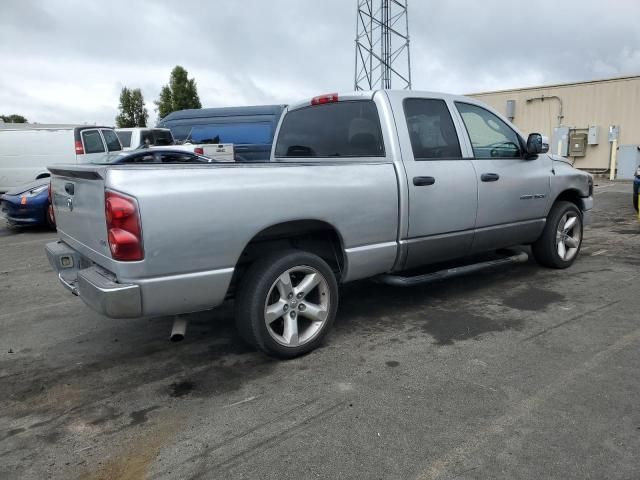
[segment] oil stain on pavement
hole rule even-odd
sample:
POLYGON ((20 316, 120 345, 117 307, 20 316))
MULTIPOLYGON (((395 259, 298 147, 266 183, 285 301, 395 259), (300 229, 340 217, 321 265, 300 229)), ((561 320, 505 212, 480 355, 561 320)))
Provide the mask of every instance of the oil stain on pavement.
POLYGON ((440 346, 451 345, 456 341, 475 339, 484 334, 494 332, 500 332, 511 329, 516 329, 520 328, 522 324, 522 320, 517 319, 511 320, 499 320, 472 314, 464 311, 432 310, 421 327, 422 331, 430 335, 434 338, 435 344, 440 346))
POLYGON ((535 311, 543 310, 550 305, 565 300, 564 296, 554 291, 542 289, 535 287, 531 287, 518 292, 507 297, 503 300, 503 304, 514 309, 520 310, 535 311))

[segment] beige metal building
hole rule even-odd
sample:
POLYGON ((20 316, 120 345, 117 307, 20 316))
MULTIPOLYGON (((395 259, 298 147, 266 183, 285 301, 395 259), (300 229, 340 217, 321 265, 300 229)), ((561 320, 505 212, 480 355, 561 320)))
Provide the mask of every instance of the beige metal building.
POLYGON ((618 153, 625 149, 631 151, 630 145, 640 145, 640 75, 608 79, 472 94, 468 95, 488 104, 511 119, 524 134, 538 132, 549 137, 551 152, 568 157, 573 161, 576 167, 596 172, 603 172, 609 169, 612 145, 609 141, 617 136, 618 153))

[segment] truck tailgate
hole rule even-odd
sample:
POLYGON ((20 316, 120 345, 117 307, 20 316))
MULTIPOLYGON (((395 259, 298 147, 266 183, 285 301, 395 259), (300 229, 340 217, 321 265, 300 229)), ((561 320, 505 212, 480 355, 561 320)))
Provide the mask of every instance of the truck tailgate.
POLYGON ((62 165, 49 168, 52 173, 51 183, 52 193, 52 200, 58 232, 61 239, 95 262, 103 265, 105 260, 110 261, 111 256, 108 248, 105 215, 105 168, 97 165, 62 165))

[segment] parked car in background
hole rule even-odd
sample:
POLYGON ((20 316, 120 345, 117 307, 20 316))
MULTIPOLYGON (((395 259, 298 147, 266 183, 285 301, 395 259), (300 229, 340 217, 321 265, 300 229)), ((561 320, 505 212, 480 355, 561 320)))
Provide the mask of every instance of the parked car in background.
POLYGON ((161 128, 124 128, 115 130, 121 142, 124 150, 130 150, 148 148, 152 149, 156 148, 191 152, 197 155, 206 155, 219 161, 234 162, 233 145, 223 144, 194 144, 189 141, 181 144, 176 144, 171 133, 171 129, 161 128))
POLYGON ((640 213, 639 208, 640 183, 640 167, 638 167, 635 173, 635 176, 633 184, 633 204, 635 209, 637 213, 640 213))
POLYGON ((0 212, 6 219, 11 226, 25 226, 46 225, 52 229, 55 229, 55 222, 50 205, 48 191, 50 183, 50 178, 46 177, 22 186, 12 189, 0 196, 0 212))
POLYGON ((175 143, 170 129, 164 128, 147 128, 138 127, 134 128, 116 128, 115 131, 121 143, 123 150, 131 150, 146 146, 169 146, 175 143))
MULTIPOLYGON (((199 145, 216 144, 233 144, 233 159, 238 162, 247 162, 268 161, 275 132, 278 122, 284 109, 284 105, 268 105, 264 106, 256 106, 212 108, 184 110, 171 113, 158 122, 158 127, 163 127, 171 129, 173 136, 178 143, 199 145)), ((199 152, 209 156, 217 153, 205 150, 199 152)))
POLYGON ((107 152, 120 151, 122 148, 117 136, 112 128, 95 126, 21 124, 0 124, 0 193, 50 175, 47 166, 64 163, 85 163, 102 156, 107 152))
MULTIPOLYGON (((288 108, 278 126, 271 162, 251 165, 215 163, 191 164, 150 163, 74 165, 51 167, 53 202, 60 241, 47 244, 46 252, 63 285, 100 313, 117 318, 175 315, 211 309, 234 297, 238 330, 249 343, 276 357, 291 358, 316 348, 332 326, 338 306, 339 284, 371 277, 393 285, 410 285, 478 268, 479 264, 465 264, 471 256, 528 243, 540 265, 565 269, 574 263, 580 251, 584 223, 593 204, 593 177, 572 167, 565 158, 548 155, 541 134, 522 135, 507 119, 475 99, 427 92, 387 90, 324 95, 288 108), (439 270, 429 275, 414 275, 412 269, 428 266, 439 270), (447 261, 459 262, 457 268, 436 267, 447 261)), ((500 261, 525 261, 527 253, 519 252, 500 261)))
POLYGON ((212 163, 216 160, 204 156, 198 155, 192 152, 172 149, 165 147, 156 147, 158 148, 139 149, 132 151, 126 151, 110 153, 102 157, 98 162, 99 164, 110 165, 121 164, 195 164, 212 163))

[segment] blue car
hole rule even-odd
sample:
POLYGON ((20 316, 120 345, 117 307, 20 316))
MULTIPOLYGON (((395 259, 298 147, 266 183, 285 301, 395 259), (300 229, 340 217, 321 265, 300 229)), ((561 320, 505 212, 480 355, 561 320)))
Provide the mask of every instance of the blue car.
POLYGON ((55 230, 55 223, 53 218, 50 214, 48 192, 50 178, 43 178, 22 186, 12 189, 0 196, 0 210, 11 226, 45 225, 55 230))
POLYGON ((635 176, 633 186, 633 204, 636 211, 637 213, 639 210, 639 206, 638 201, 639 203, 640 185, 640 168, 639 166, 635 173, 635 176))

